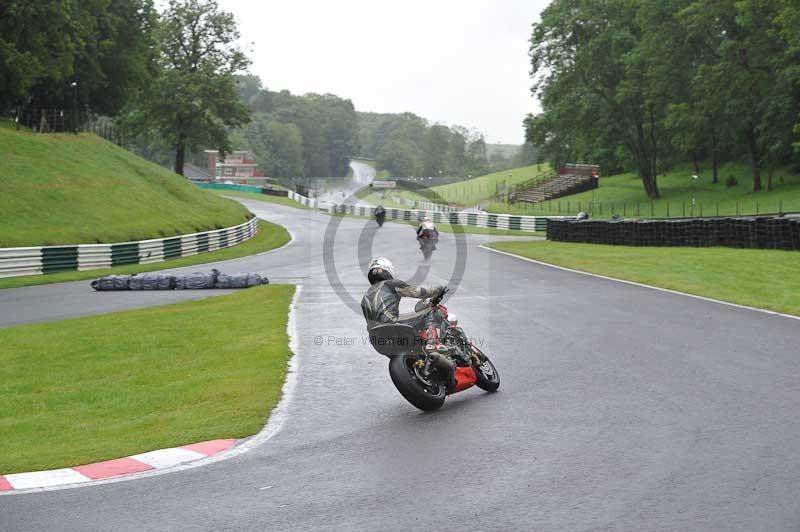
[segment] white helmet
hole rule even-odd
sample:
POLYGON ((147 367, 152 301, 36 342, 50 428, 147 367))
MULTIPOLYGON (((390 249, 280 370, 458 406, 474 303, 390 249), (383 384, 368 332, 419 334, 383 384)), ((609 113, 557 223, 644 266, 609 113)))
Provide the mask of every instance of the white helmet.
POLYGON ((395 278, 396 270, 391 261, 386 258, 381 257, 373 259, 368 268, 368 279, 371 285, 381 281, 395 278))

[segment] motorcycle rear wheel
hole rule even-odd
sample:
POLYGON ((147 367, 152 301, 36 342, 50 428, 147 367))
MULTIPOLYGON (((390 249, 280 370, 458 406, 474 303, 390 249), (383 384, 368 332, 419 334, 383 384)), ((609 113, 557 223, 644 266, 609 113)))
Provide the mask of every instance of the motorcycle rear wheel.
POLYGON ((435 374, 429 376, 429 383, 423 379, 415 368, 415 362, 419 360, 417 356, 403 355, 391 357, 389 364, 389 372, 394 385, 405 399, 418 409, 425 411, 431 411, 439 409, 444 403, 446 398, 446 387, 435 374))

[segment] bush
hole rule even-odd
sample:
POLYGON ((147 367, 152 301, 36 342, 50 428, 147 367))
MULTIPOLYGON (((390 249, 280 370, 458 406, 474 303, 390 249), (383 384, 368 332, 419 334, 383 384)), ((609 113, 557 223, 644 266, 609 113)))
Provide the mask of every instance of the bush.
POLYGON ((731 187, 736 186, 738 185, 738 181, 735 176, 731 175, 729 175, 726 179, 725 181, 726 187, 730 188, 731 187))

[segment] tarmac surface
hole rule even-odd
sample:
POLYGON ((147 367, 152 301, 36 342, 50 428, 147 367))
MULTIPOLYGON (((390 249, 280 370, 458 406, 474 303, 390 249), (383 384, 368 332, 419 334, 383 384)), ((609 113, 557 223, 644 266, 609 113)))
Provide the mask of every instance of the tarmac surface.
MULTIPOLYGON (((0 531, 59 531, 472 530, 646 531, 681 530, 798 530, 800 523, 800 328, 795 320, 563 271, 487 251, 477 246, 502 237, 444 234, 430 263, 423 262, 411 227, 389 222, 378 230, 374 222, 253 201, 244 202, 256 215, 288 227, 296 238, 287 247, 257 256, 181 270, 257 271, 274 281, 304 285, 297 306, 297 382, 282 430, 265 444, 239 456, 202 467, 122 482, 39 493, 0 496, 0 531), (366 344, 363 318, 353 306, 365 291, 364 261, 379 255, 391 257, 402 277, 432 285, 449 284, 453 290, 444 303, 493 360, 503 378, 499 393, 489 394, 474 389, 449 397, 442 411, 419 413, 400 396, 389 379, 386 360, 366 344)), ((95 293, 84 281, 0 291, 0 323, 9 324, 99 313, 207 296, 201 292, 95 293)))

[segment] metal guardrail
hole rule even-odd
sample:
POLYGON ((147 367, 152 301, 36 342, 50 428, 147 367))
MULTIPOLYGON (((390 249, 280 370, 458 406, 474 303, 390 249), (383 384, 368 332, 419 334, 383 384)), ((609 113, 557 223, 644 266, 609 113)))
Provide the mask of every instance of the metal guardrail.
MULTIPOLYGON (((388 219, 411 221, 422 221, 425 217, 429 217, 436 223, 444 223, 448 224, 500 229, 505 230, 542 231, 546 230, 547 219, 554 219, 575 218, 571 216, 529 216, 491 213, 485 212, 443 212, 432 209, 405 209, 385 208, 388 219)), ((361 205, 352 205, 332 203, 307 197, 293 191, 288 191, 288 198, 298 203, 311 208, 318 209, 333 213, 370 217, 374 216, 374 208, 361 205)), ((225 185, 217 185, 209 188, 219 188, 225 185)))
POLYGON ((238 244, 254 236, 258 230, 258 219, 254 217, 246 222, 229 228, 156 239, 118 243, 6 248, 0 248, 0 278, 43 274, 66 271, 80 271, 97 269, 126 264, 148 264, 176 258, 194 255, 238 244))
MULTIPOLYGON (((386 215, 388 219, 417 222, 421 222, 425 217, 429 217, 436 223, 499 229, 503 230, 546 231, 548 218, 565 218, 563 217, 544 217, 497 214, 482 212, 478 213, 456 212, 447 213, 443 212, 423 210, 411 210, 387 208, 386 215)), ((374 216, 374 208, 370 207, 352 205, 330 204, 329 211, 333 213, 361 216, 374 216)))
MULTIPOLYGON (((406 221, 421 222, 425 217, 429 217, 436 223, 500 229, 504 230, 545 231, 548 218, 560 219, 573 217, 555 216, 526 216, 488 213, 484 212, 475 213, 461 212, 442 212, 416 209, 408 210, 404 209, 386 208, 386 217, 389 219, 406 221)), ((374 207, 320 202, 315 199, 310 199, 290 191, 289 198, 297 202, 310 207, 325 210, 331 213, 370 217, 374 217, 374 207)))

